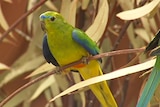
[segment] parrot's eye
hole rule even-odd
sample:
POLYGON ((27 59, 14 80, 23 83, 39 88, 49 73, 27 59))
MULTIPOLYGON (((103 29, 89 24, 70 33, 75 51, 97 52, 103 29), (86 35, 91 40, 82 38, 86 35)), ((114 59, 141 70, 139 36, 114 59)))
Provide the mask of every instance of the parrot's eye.
POLYGON ((50 20, 53 21, 55 20, 55 17, 51 17, 50 20))

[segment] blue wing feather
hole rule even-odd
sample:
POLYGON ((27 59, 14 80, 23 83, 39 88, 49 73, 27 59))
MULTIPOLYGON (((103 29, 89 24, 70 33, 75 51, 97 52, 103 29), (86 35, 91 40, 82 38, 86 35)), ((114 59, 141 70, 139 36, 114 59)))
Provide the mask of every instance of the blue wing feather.
POLYGON ((44 57, 48 63, 51 63, 56 66, 59 66, 58 62, 56 60, 50 51, 49 48, 47 40, 47 36, 46 33, 43 39, 43 53, 44 57))
POLYGON ((88 40, 89 37, 85 34, 79 30, 78 29, 74 29, 72 33, 72 38, 83 47, 91 54, 94 55, 99 54, 99 53, 98 49, 97 51, 95 47, 94 48, 90 42, 92 42, 88 40))
MULTIPOLYGON (((95 42, 92 41, 85 33, 78 29, 74 29, 72 32, 72 37, 74 41, 75 41, 88 51, 90 54, 94 56, 95 55, 99 54, 99 49, 95 42)), ((102 62, 101 58, 100 60, 99 58, 100 62, 102 62)))

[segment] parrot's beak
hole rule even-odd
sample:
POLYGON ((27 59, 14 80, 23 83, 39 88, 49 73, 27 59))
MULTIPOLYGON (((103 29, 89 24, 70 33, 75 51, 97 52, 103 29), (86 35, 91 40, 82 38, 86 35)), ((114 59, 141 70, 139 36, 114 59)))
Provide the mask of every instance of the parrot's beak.
POLYGON ((45 33, 46 31, 45 25, 44 21, 41 21, 41 28, 45 33))
POLYGON ((41 14, 39 18, 41 22, 41 27, 44 32, 46 31, 45 24, 44 18, 45 20, 46 18, 46 16, 42 14, 41 14))

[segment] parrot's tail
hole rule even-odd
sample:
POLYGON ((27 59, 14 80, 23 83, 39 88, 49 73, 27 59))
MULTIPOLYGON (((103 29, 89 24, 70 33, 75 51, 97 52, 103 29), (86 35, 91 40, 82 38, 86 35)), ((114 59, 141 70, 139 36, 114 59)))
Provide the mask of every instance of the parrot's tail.
MULTIPOLYGON (((118 107, 114 98, 112 95, 112 94, 108 86, 106 81, 102 81, 104 82, 97 83, 89 86, 89 87, 95 95, 103 107, 118 107)), ((103 74, 98 61, 97 60, 93 60, 91 61, 86 65, 84 67, 78 68, 79 73, 80 73, 84 80, 91 78, 96 76, 103 75, 103 74)))

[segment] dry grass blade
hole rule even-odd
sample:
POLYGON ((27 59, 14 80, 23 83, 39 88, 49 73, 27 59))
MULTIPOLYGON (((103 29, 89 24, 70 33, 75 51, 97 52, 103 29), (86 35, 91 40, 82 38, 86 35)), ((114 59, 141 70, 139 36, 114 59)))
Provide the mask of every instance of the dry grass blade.
POLYGON ((0 70, 9 70, 11 68, 6 65, 2 63, 0 63, 0 70))
POLYGON ((76 90, 87 86, 93 84, 97 83, 102 81, 109 80, 124 76, 138 72, 148 69, 154 66, 156 60, 154 59, 143 63, 132 66, 117 70, 113 72, 99 76, 86 80, 76 84, 67 89, 58 95, 56 96, 52 99, 49 101, 51 102, 60 97, 68 94, 76 90))
POLYGON ((50 87, 51 84, 52 86, 54 84, 55 87, 57 86, 57 87, 59 86, 55 85, 54 83, 56 82, 54 76, 52 76, 54 75, 50 76, 47 78, 39 85, 34 93, 35 94, 32 94, 31 98, 29 100, 31 101, 35 99, 46 89, 50 87))
POLYGON ((135 29, 135 33, 139 36, 145 41, 148 43, 152 40, 150 39, 153 39, 153 37, 150 38, 150 35, 145 31, 147 30, 143 29, 137 28, 139 29, 135 29))
POLYGON ((0 18, 1 22, 0 20, 0 26, 5 30, 6 30, 10 27, 9 26, 4 16, 1 8, 0 9, 0 18))
POLYGON ((60 12, 65 19, 66 21, 67 19, 67 23, 68 22, 73 26, 75 26, 75 21, 76 23, 75 19, 76 21, 76 15, 77 5, 78 1, 77 0, 73 0, 72 2, 69 0, 63 0, 62 3, 62 7, 60 12))
POLYGON ((31 62, 27 61, 23 63, 21 61, 22 65, 20 67, 16 68, 16 67, 12 69, 11 70, 10 72, 6 72, 5 76, 1 77, 2 79, 0 82, 0 87, 1 87, 5 84, 6 84, 10 81, 23 74, 24 73, 28 72, 35 69, 36 68, 41 65, 42 61, 43 61, 43 57, 42 56, 38 56, 40 57, 37 57, 37 59, 33 59, 29 61, 31 62))
MULTIPOLYGON (((8 23, 3 14, 1 7, 1 4, 0 6, 0 18, 1 22, 0 20, 0 26, 5 30, 7 30, 9 27, 8 23)), ((10 33, 9 32, 10 36, 14 38, 12 33, 10 33)))
POLYGON ((99 3, 99 8, 98 13, 92 25, 87 29, 86 34, 92 38, 92 40, 97 42, 101 37, 104 32, 106 25, 108 21, 109 8, 107 0, 100 0, 99 3))
POLYGON ((2 0, 9 3, 13 3, 13 1, 11 0, 2 0))
POLYGON ((39 74, 53 70, 53 69, 56 67, 51 64, 47 63, 46 63, 42 65, 35 70, 29 75, 25 78, 27 78, 32 77, 39 74))
MULTIPOLYGON (((33 91, 34 93, 37 88, 41 83, 41 82, 42 81, 38 82, 31 86, 25 89, 21 92, 17 93, 15 97, 11 99, 3 106, 1 106, 1 103, 0 106, 1 107, 17 107, 19 104, 24 103, 24 104, 25 105, 25 103, 29 103, 30 105, 31 101, 29 101, 29 98, 33 95, 33 91)), ((26 106, 22 106, 20 107, 31 107, 31 106, 27 104, 26 106)))
POLYGON ((89 4, 90 0, 82 0, 82 9, 87 9, 87 8, 89 4))
POLYGON ((153 1, 141 7, 135 9, 122 12, 117 14, 117 17, 121 18, 119 19, 128 20, 133 20, 144 16, 148 14, 159 4, 160 0, 153 0, 153 1))
POLYGON ((58 11, 57 7, 54 5, 52 1, 47 1, 45 4, 46 6, 52 10, 57 11, 58 11))

